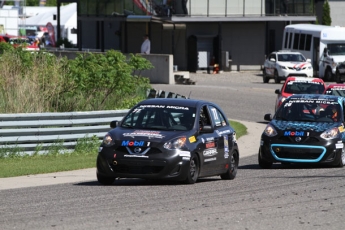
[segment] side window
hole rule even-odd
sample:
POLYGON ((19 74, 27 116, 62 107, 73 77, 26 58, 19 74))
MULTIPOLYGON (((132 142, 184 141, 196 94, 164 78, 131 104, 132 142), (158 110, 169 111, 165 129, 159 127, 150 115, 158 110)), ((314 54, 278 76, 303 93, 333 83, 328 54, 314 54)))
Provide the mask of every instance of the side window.
POLYGON ((205 106, 207 105, 203 106, 200 112, 199 123, 200 127, 207 125, 211 126, 211 121, 210 116, 208 112, 207 106, 205 106))
POLYGON ((305 44, 306 34, 302 34, 301 33, 300 38, 299 50, 305 50, 305 44))
POLYGON ((290 33, 289 36, 289 43, 287 48, 289 48, 290 50, 292 41, 293 33, 290 33))
POLYGON ((284 40, 285 44, 284 42, 284 48, 286 48, 287 50, 288 46, 288 42, 289 34, 287 31, 285 34, 285 42, 284 40))
POLYGON ((298 50, 299 42, 300 34, 295 33, 294 38, 293 49, 298 50))
POLYGON ((311 40, 312 36, 311 35, 307 35, 306 37, 306 41, 305 50, 310 51, 311 47, 311 40))
POLYGON ((225 126, 227 125, 227 121, 226 120, 220 111, 216 108, 212 106, 210 106, 211 115, 212 119, 213 120, 216 127, 220 127, 225 126))

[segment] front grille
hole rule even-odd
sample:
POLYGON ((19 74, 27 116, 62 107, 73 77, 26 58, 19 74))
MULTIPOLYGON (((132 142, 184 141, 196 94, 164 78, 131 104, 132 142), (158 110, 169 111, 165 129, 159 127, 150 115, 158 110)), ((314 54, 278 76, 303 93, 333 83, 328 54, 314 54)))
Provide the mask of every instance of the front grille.
MULTIPOLYGON (((115 149, 116 152, 121 152, 125 154, 130 154, 130 152, 128 152, 127 148, 128 148, 133 152, 136 147, 127 147, 121 146, 115 149)), ((158 154, 163 152, 160 149, 156 148, 150 148, 150 150, 144 155, 153 154, 158 154)), ((141 152, 143 152, 149 147, 141 147, 141 152)))
POLYGON ((302 148, 284 147, 273 147, 272 149, 278 158, 285 159, 290 158, 288 159, 310 160, 314 160, 320 157, 320 156, 323 152, 323 150, 318 148, 302 148))
POLYGON ((165 167, 161 166, 135 166, 122 164, 120 165, 112 165, 112 170, 113 168, 114 172, 119 173, 138 174, 156 174, 160 173, 163 169, 165 167))

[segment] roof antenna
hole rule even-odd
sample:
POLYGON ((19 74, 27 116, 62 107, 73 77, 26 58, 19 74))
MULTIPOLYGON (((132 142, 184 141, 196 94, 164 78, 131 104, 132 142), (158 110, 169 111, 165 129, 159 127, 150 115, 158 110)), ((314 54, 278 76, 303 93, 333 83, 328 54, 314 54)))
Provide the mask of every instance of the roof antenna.
POLYGON ((190 98, 190 96, 192 92, 191 90, 188 97, 189 100, 190 98))

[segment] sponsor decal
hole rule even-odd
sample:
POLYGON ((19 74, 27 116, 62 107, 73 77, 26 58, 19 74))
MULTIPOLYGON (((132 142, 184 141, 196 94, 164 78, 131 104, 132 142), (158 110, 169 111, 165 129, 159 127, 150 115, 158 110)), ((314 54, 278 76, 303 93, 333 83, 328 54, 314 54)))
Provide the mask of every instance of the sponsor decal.
POLYGON ((190 144, 191 143, 192 143, 196 141, 196 140, 195 136, 193 136, 189 137, 190 144))
POLYGON ((202 143, 205 143, 205 139, 203 138, 201 138, 202 143))
MULTIPOLYGON (((122 140, 121 146, 136 147, 142 147, 146 144, 145 143, 144 141, 134 141, 124 140, 123 142, 122 140)), ((146 146, 149 146, 150 142, 148 142, 146 146)))
POLYGON ((179 156, 186 157, 190 157, 191 155, 189 151, 180 151, 179 154, 179 156))
POLYGON ((206 138, 206 141, 214 141, 214 137, 208 137, 210 138, 206 138))
POLYGON ((115 153, 113 156, 113 158, 116 158, 117 154, 115 153))
POLYGON ((342 149, 344 145, 343 143, 336 143, 335 145, 336 149, 342 149))
POLYGON ((339 129, 339 132, 344 132, 344 128, 345 127, 341 126, 337 129, 339 129))
POLYGON ((182 157, 182 160, 188 160, 189 162, 190 158, 191 157, 182 157))
POLYGON ((128 137, 133 137, 131 138, 138 137, 146 137, 150 139, 151 138, 156 138, 161 139, 165 136, 163 135, 158 131, 141 130, 136 130, 130 133, 124 133, 123 136, 128 137))
POLYGON ((129 157, 142 158, 150 158, 148 156, 138 155, 124 155, 124 157, 129 157))
POLYGON ((218 154, 217 149, 215 148, 211 148, 213 149, 207 149, 203 151, 203 155, 206 157, 208 157, 213 156, 218 154))
POLYGON ((207 147, 205 148, 214 148, 215 146, 215 142, 207 142, 205 146, 207 147))
POLYGON ((295 137, 300 136, 304 136, 304 131, 285 131, 284 134, 284 136, 297 136, 295 137))
POLYGON ((214 158, 210 158, 204 159, 204 162, 215 161, 216 159, 216 157, 212 157, 214 158))
POLYGON ((166 108, 170 109, 183 110, 189 110, 189 108, 188 107, 178 106, 174 106, 158 105, 141 105, 138 107, 143 108, 166 108))
POLYGON ((216 134, 217 132, 218 136, 223 136, 221 135, 226 134, 230 133, 230 130, 226 130, 222 131, 216 130, 216 134))

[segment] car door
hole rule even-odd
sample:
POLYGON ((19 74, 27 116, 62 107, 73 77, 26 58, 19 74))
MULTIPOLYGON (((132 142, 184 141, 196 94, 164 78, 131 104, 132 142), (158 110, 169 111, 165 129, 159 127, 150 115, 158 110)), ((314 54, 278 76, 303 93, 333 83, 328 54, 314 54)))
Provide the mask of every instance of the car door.
POLYGON ((232 149, 232 143, 229 139, 229 135, 232 135, 228 122, 225 117, 222 113, 216 106, 210 105, 209 104, 208 108, 210 115, 211 121, 214 128, 214 139, 216 140, 217 144, 216 148, 218 153, 217 158, 213 165, 212 164, 212 168, 215 172, 219 172, 224 169, 224 165, 228 163, 229 153, 230 149, 232 149))
POLYGON ((212 175, 216 169, 217 162, 219 159, 220 154, 218 148, 220 138, 219 137, 213 128, 213 124, 211 118, 210 112, 207 105, 203 105, 198 113, 199 113, 198 120, 200 133, 199 137, 201 141, 198 147, 198 150, 200 154, 200 162, 201 166, 200 173, 200 177, 205 176, 212 175), (205 126, 212 127, 212 132, 203 132, 203 127, 207 127, 205 126))
POLYGON ((269 55, 268 60, 268 75, 273 76, 274 76, 274 74, 276 66, 276 62, 277 60, 276 55, 277 54, 273 53, 269 55))

